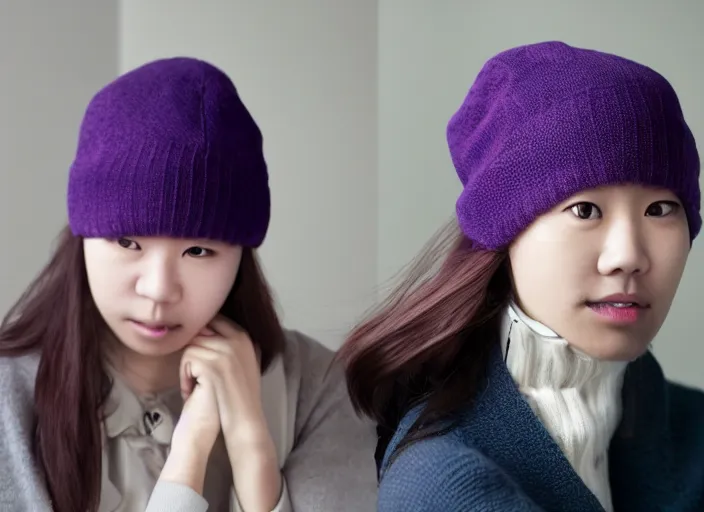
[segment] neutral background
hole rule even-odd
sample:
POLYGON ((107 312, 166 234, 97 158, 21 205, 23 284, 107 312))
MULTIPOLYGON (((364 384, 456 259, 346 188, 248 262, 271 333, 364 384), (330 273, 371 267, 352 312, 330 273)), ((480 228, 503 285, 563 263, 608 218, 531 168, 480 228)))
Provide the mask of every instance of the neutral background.
MULTIPOLYGON (((704 4, 696 0, 676 0, 667 5, 654 0, 532 0, 354 0, 264 0, 257 2, 238 0, 100 0, 4 0, 0 8, 0 235, 5 247, 0 257, 0 313, 8 308, 47 259, 53 240, 65 221, 65 184, 83 109, 96 90, 119 74, 154 58, 178 55, 202 57, 223 68, 232 78, 263 131, 271 176, 273 215, 270 234, 261 254, 287 325, 308 332, 335 349, 348 329, 376 299, 378 288, 418 251, 427 238, 451 216, 459 189, 444 142, 444 127, 486 59, 511 46, 552 39, 629 56, 661 71, 675 85, 696 138, 704 142, 704 104, 701 100, 704 4)), ((701 243, 696 241, 680 291, 667 322, 655 342, 655 351, 670 378, 704 387, 704 346, 699 319, 704 275, 701 243)))

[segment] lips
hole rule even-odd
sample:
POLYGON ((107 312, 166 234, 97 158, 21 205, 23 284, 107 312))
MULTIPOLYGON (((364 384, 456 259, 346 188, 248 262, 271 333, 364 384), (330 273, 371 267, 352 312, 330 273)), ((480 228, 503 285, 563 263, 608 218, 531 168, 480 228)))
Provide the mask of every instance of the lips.
POLYGON ((620 309, 635 308, 649 308, 650 304, 640 296, 636 294, 612 294, 595 301, 587 301, 587 305, 591 307, 602 305, 606 305, 611 307, 620 309))
POLYGON ((130 319, 130 321, 145 328, 156 331, 171 330, 177 329, 181 325, 173 323, 154 322, 148 321, 142 321, 134 319, 130 319))
POLYGON ((143 339, 159 340, 164 338, 180 328, 180 324, 148 321, 150 322, 143 322, 132 319, 128 319, 128 322, 139 336, 143 339))
POLYGON ((606 305, 617 308, 630 308, 635 307, 639 308, 643 306, 636 302, 621 302, 601 301, 598 302, 587 302, 587 305, 591 306, 602 305, 606 305))

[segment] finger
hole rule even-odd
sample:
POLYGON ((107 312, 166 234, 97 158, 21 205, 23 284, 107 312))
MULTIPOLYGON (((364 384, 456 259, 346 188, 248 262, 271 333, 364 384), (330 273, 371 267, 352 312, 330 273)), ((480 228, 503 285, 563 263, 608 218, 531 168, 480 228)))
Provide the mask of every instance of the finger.
POLYGON ((242 328, 234 322, 223 315, 219 314, 207 326, 217 333, 225 337, 233 337, 238 334, 244 332, 242 328))
POLYGON ((210 355, 202 355, 210 360, 225 357, 230 358, 234 357, 243 364, 248 365, 255 365, 259 370, 261 366, 260 350, 247 338, 242 339, 226 340, 219 338, 194 338, 189 347, 198 348, 210 351, 210 355))
POLYGON ((215 358, 220 357, 224 354, 230 354, 232 350, 231 344, 226 340, 219 336, 217 337, 203 337, 199 336, 192 339, 187 349, 188 350, 194 349, 193 352, 199 356, 207 360, 211 360, 215 358))
POLYGON ((217 355, 211 350, 194 346, 189 346, 184 352, 181 359, 179 369, 179 377, 181 393, 184 400, 188 398, 193 391, 198 382, 198 378, 203 376, 204 368, 203 361, 208 361, 216 359, 217 355))
POLYGON ((193 390, 195 386, 195 380, 192 374, 191 366, 191 362, 183 358, 179 370, 179 378, 181 394, 184 401, 189 397, 193 390))
POLYGON ((213 336, 217 335, 217 333, 209 327, 205 326, 206 327, 203 327, 199 333, 199 336, 207 337, 209 336, 213 336))
POLYGON ((183 353, 182 360, 193 361, 199 361, 210 362, 218 360, 222 354, 222 349, 219 345, 224 344, 222 340, 215 340, 208 338, 194 338, 183 353))

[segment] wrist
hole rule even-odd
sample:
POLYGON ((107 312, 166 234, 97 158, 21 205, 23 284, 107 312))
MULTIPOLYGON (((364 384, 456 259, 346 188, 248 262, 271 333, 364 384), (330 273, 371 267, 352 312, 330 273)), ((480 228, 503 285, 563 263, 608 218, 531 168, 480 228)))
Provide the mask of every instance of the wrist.
POLYGON ((223 423, 222 430, 226 443, 232 442, 242 447, 257 446, 267 443, 271 438, 266 420, 263 414, 254 413, 246 416, 241 416, 238 421, 227 424, 223 423))
POLYGON ((172 437, 171 450, 176 449, 189 455, 204 452, 207 456, 211 452, 220 430, 210 429, 193 428, 191 424, 187 421, 188 418, 182 415, 174 430, 172 437))
POLYGON ((181 432, 175 431, 172 437, 171 448, 171 452, 176 451, 181 455, 185 457, 194 457, 203 456, 207 459, 214 446, 217 436, 199 434, 196 432, 189 432, 185 431, 181 432))
POLYGON ((283 478, 276 455, 273 450, 269 451, 263 451, 256 449, 249 452, 239 453, 236 460, 231 459, 233 480, 240 505, 245 510, 255 510, 268 511, 273 510, 282 498, 283 486, 283 478))
POLYGON ((168 456, 160 475, 159 480, 176 483, 188 486, 198 493, 202 495, 204 484, 206 470, 210 451, 202 448, 198 443, 189 441, 174 439, 168 456))
POLYGON ((246 465, 253 463, 269 465, 273 463, 278 466, 277 454, 275 445, 266 424, 256 423, 244 425, 239 428, 232 430, 224 435, 227 450, 230 456, 230 459, 234 467, 241 462, 246 465))

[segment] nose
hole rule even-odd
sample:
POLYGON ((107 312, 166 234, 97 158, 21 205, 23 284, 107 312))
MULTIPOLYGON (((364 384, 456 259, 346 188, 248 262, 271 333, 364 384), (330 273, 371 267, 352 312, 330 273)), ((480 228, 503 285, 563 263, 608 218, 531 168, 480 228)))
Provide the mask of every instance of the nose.
POLYGON ((144 267, 140 273, 136 283, 136 292, 138 295, 148 299, 156 303, 173 303, 178 301, 181 296, 181 284, 174 265, 169 262, 166 258, 160 257, 154 257, 149 261, 145 261, 144 267))
POLYGON ((650 268, 650 259, 647 246, 644 240, 644 235, 637 221, 625 220, 612 223, 606 233, 598 263, 598 271, 603 275, 610 275, 615 273, 634 274, 642 274, 648 272, 650 268))

